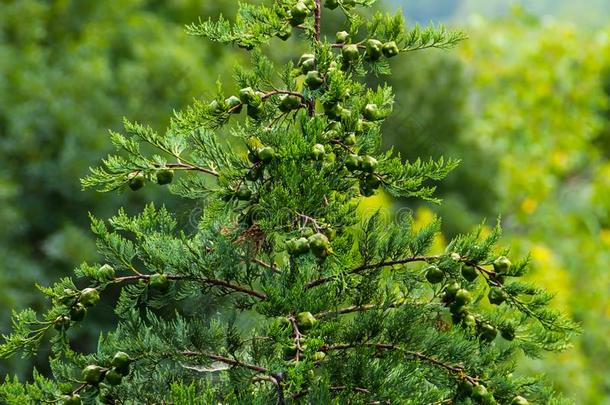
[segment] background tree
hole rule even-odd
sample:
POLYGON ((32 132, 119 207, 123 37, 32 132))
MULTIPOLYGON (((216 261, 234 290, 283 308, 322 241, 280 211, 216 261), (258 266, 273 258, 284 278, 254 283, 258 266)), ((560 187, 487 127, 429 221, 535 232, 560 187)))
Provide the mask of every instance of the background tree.
POLYGON ((610 352, 607 340, 610 276, 607 270, 609 237, 608 206, 608 156, 607 106, 609 101, 606 87, 609 52, 606 31, 596 33, 578 30, 577 26, 559 21, 542 21, 517 9, 512 16, 490 23, 479 19, 469 30, 472 40, 465 43, 460 52, 470 78, 472 116, 478 117, 463 131, 498 157, 499 175, 495 180, 499 205, 508 215, 504 216, 505 232, 515 239, 514 253, 530 252, 535 269, 530 278, 560 294, 555 306, 572 314, 583 326, 584 332, 575 343, 576 351, 544 361, 523 362, 524 368, 546 373, 554 380, 558 388, 567 393, 578 403, 607 403, 610 397, 609 360, 610 352))
MULTIPOLYGON (((102 200, 93 193, 81 193, 78 178, 103 154, 108 152, 107 130, 120 128, 122 114, 147 122, 154 128, 164 128, 169 122, 168 111, 186 104, 194 97, 214 92, 214 82, 200 77, 218 77, 229 70, 238 54, 183 35, 183 25, 191 21, 194 15, 235 14, 227 2, 169 1, 122 1, 120 9, 112 2, 20 0, 0 2, 0 182, 0 282, 2 289, 0 300, 0 331, 7 334, 10 329, 10 308, 44 308, 44 301, 31 288, 34 283, 48 284, 84 260, 100 260, 89 232, 88 211, 107 217, 122 205, 130 211, 154 195, 108 195, 102 200), (233 55, 228 63, 227 52, 233 55)), ((111 322, 111 312, 102 310, 91 318, 89 326, 79 330, 77 342, 83 349, 94 350, 100 327, 111 322)), ((30 362, 14 361, 0 363, 0 373, 31 373, 30 362)), ((42 351, 37 364, 40 371, 47 371, 46 352, 42 351)), ((155 198, 171 203, 167 195, 154 193, 155 198)), ((189 213, 184 211, 180 219, 187 223, 189 213)))
POLYGON ((380 187, 398 196, 432 198, 427 182, 441 179, 454 166, 454 162, 403 163, 390 153, 379 154, 379 124, 391 110, 392 98, 388 88, 369 91, 356 80, 369 69, 378 74, 389 73, 385 58, 426 47, 447 47, 462 37, 439 29, 405 29, 401 16, 359 19, 351 2, 326 2, 330 9, 340 7, 349 19, 349 32, 339 32, 335 44, 320 40, 320 4, 288 1, 272 8, 244 6, 233 28, 225 22, 191 25, 191 32, 252 49, 274 36, 285 37, 296 26, 304 31, 310 47, 294 70, 292 63, 276 74, 273 64, 255 52, 253 73, 238 69, 239 97, 221 95, 209 104, 199 101, 174 117, 164 137, 151 128, 126 121, 124 135, 113 133, 113 142, 124 154, 110 157, 83 183, 106 191, 127 186, 136 191, 151 179, 162 185, 172 182, 174 172, 183 172, 172 192, 191 198, 212 197, 195 233, 179 232, 169 212, 149 206, 141 215, 130 217, 122 211, 107 224, 95 219, 92 226, 106 264, 82 265, 76 273, 89 279, 89 287, 79 290, 69 278, 43 290, 55 304, 39 321, 32 310, 15 315, 16 330, 2 347, 2 354, 34 351, 47 330, 55 327, 53 381, 37 376, 33 385, 7 382, 2 388, 7 401, 54 400, 62 391, 68 404, 95 397, 146 400, 168 398, 179 404, 193 399, 254 402, 310 400, 314 402, 407 399, 422 403, 446 400, 527 403, 518 393, 547 403, 552 393, 535 379, 506 377, 514 367, 512 359, 521 350, 529 354, 562 349, 575 326, 547 306, 551 296, 541 290, 516 280, 527 270, 525 261, 514 265, 494 248, 500 230, 456 237, 442 254, 428 254, 438 221, 418 230, 409 217, 397 224, 386 224, 378 214, 359 224, 352 216, 359 195, 368 196, 380 187), (71 329, 98 300, 101 291, 124 284, 116 310, 122 320, 116 331, 102 338, 97 355, 78 354, 68 344, 71 329), (230 133, 246 145, 250 162, 204 127, 217 129, 244 108, 250 117, 230 133), (238 295, 219 314, 210 310, 209 293, 238 295), (154 147, 167 156, 151 155, 140 151, 140 142, 154 147), (201 379, 212 368, 221 372, 219 378, 201 379), (423 273, 412 264, 428 263, 423 273), (212 176, 216 181, 202 181, 202 175, 212 176), (504 341, 494 342, 499 331, 504 341), (202 314, 202 298, 208 304, 202 314))

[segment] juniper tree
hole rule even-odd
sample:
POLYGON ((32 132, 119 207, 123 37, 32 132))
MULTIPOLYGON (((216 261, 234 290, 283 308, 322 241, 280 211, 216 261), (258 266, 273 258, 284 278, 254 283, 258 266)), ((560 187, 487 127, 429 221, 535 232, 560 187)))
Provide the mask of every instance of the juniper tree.
POLYGON ((14 313, 14 329, 0 348, 1 356, 34 354, 48 335, 53 347, 52 378, 35 373, 27 384, 8 377, 0 390, 4 402, 89 403, 245 403, 249 404, 288 403, 553 403, 553 391, 540 378, 512 375, 521 354, 535 356, 566 348, 577 326, 549 306, 552 295, 521 280, 528 268, 527 259, 509 261, 509 251, 498 246, 500 225, 454 238, 443 253, 430 251, 440 227, 440 219, 418 228, 410 215, 391 222, 380 212, 360 218, 356 212, 359 201, 381 189, 393 195, 436 202, 433 186, 458 165, 454 160, 403 161, 394 151, 380 152, 381 125, 392 109, 393 99, 390 87, 366 88, 367 75, 390 75, 389 58, 424 48, 448 48, 465 38, 463 33, 446 31, 443 27, 407 28, 401 14, 361 17, 361 8, 371 6, 374 0, 325 0, 325 13, 344 13, 346 25, 338 28, 336 38, 321 38, 322 8, 320 0, 278 0, 272 5, 239 4, 237 20, 203 21, 186 27, 189 33, 252 51, 252 69, 236 68, 237 94, 226 94, 220 84, 213 100, 199 100, 174 115, 164 135, 140 123, 124 121, 124 132, 110 134, 117 151, 83 180, 84 187, 107 191, 168 185, 170 192, 204 206, 194 230, 183 225, 166 209, 149 205, 137 216, 121 211, 107 221, 90 218, 104 263, 84 263, 74 271, 77 279, 65 278, 50 287, 38 287, 53 304, 40 316, 31 309, 14 313), (97 353, 78 353, 70 343, 72 330, 87 325, 87 311, 110 304, 119 319, 115 329, 100 336, 97 353), (265 46, 275 46, 297 33, 307 50, 285 66, 277 66, 263 55, 265 46), (113 291, 121 292, 113 303, 113 291))

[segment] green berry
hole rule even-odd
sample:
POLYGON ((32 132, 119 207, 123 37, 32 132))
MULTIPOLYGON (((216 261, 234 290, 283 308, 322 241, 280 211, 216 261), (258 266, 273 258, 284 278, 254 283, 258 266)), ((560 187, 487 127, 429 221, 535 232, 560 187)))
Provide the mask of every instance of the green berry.
POLYGON ((219 100, 214 100, 209 103, 209 107, 211 111, 216 112, 220 112, 224 109, 223 108, 219 102, 217 101, 219 100))
POLYGON ((456 303, 455 303, 449 306, 449 308, 452 315, 452 320, 454 324, 458 324, 462 322, 465 317, 468 313, 466 308, 462 305, 460 305, 456 303))
POLYGON ((152 275, 151 274, 149 281, 149 286, 153 289, 163 292, 166 292, 169 288, 170 283, 169 280, 165 274, 156 273, 152 275))
POLYGON ((301 65, 301 70, 302 74, 306 74, 311 71, 314 71, 316 67, 316 64, 315 59, 311 58, 313 59, 308 59, 304 61, 301 65))
POLYGON ((280 99, 280 103, 278 107, 280 111, 285 112, 283 113, 288 112, 299 108, 301 104, 301 100, 299 96, 284 94, 280 99))
POLYGON ((292 239, 287 245, 288 253, 292 255, 301 255, 307 253, 310 249, 308 239, 302 237, 300 238, 292 239))
POLYGON ((345 164, 346 168, 352 172, 358 170, 360 167, 361 160, 360 156, 353 154, 351 154, 346 157, 345 164))
POLYGON ((120 385, 122 381, 123 375, 113 368, 107 372, 105 376, 105 380, 109 385, 113 386, 120 385))
POLYGON ((488 392, 485 386, 481 384, 476 384, 473 388, 471 396, 473 399, 481 401, 488 393, 488 392))
POLYGON ((378 164, 377 160, 371 156, 366 155, 362 157, 360 164, 360 168, 365 172, 371 173, 374 172, 378 164))
POLYGON ((399 54, 399 49, 397 45, 394 41, 391 41, 386 43, 382 46, 382 52, 385 57, 390 58, 399 54))
POLYGON ((311 154, 312 158, 315 160, 321 160, 324 156, 325 154, 325 150, 324 145, 320 144, 316 144, 312 147, 311 154))
POLYGON ((62 398, 62 405, 81 405, 82 401, 80 395, 76 394, 71 394, 73 395, 64 395, 62 398))
POLYGON ((502 328, 500 332, 502 337, 503 338, 508 341, 513 341, 515 337, 515 330, 513 326, 506 326, 502 328))
POLYGON ((504 291, 500 288, 496 287, 492 287, 489 292, 488 295, 489 302, 492 304, 498 305, 502 304, 505 300, 505 295, 504 291))
POLYGON ((363 109, 363 114, 364 118, 370 121, 375 121, 379 119, 380 115, 377 104, 366 104, 364 111, 363 109))
POLYGON ((61 331, 65 330, 69 328, 71 319, 68 316, 60 315, 53 322, 53 326, 56 330, 61 331))
POLYGON ((259 159, 259 160, 266 163, 271 161, 275 156, 275 150, 273 147, 267 146, 259 149, 258 148, 257 155, 259 159))
POLYGON ((356 144, 356 135, 352 133, 350 133, 343 139, 343 143, 348 146, 352 146, 356 144))
POLYGON ((132 361, 129 355, 124 352, 120 351, 115 353, 111 362, 112 366, 116 368, 117 371, 123 375, 127 375, 129 371, 129 367, 132 361))
POLYGON ((238 200, 243 201, 248 201, 252 198, 252 193, 249 189, 245 187, 241 187, 235 194, 238 200))
POLYGON ((97 273, 100 279, 105 281, 109 281, 115 278, 115 271, 113 267, 108 264, 105 264, 99 268, 97 273))
POLYGON ((344 60, 348 62, 352 62, 358 59, 359 55, 359 53, 358 46, 354 44, 347 44, 349 45, 344 45, 342 49, 342 55, 344 60))
POLYGON ((382 44, 380 41, 373 39, 369 39, 366 43, 366 56, 368 60, 372 61, 376 61, 380 59, 383 53, 382 52, 382 44))
POLYGON ((456 293, 460 290, 460 286, 458 283, 454 281, 445 288, 445 292, 448 297, 452 299, 455 297, 456 293))
POLYGON ((300 330, 305 331, 306 331, 312 328, 317 322, 316 318, 310 313, 312 312, 302 312, 298 314, 296 318, 297 324, 300 330))
POLYGON ((315 352, 313 356, 313 360, 316 361, 321 361, 326 357, 326 353, 324 352, 318 351, 320 352, 315 352))
POLYGON ((70 318, 72 321, 79 322, 83 320, 85 318, 87 311, 86 307, 81 303, 79 302, 74 305, 70 310, 70 318))
POLYGON ((76 294, 78 294, 73 290, 67 288, 63 290, 63 295, 58 299, 60 303, 66 305, 70 305, 74 302, 76 294))
POLYGON ((303 227, 300 232, 301 236, 307 238, 313 235, 314 234, 314 230, 310 227, 303 227))
POLYGON ((500 274, 504 274, 508 272, 509 268, 511 267, 511 263, 509 259, 504 256, 500 256, 493 262, 493 266, 496 273, 500 274))
POLYGON ((323 85, 324 81, 319 72, 315 70, 308 71, 305 80, 305 82, 309 88, 313 90, 317 89, 323 85))
POLYGON ((436 266, 432 265, 433 266, 429 266, 426 270, 425 276, 429 283, 436 284, 442 282, 444 278, 444 272, 441 270, 436 266))
POLYGON ((464 266, 461 271, 462 276, 469 282, 473 282, 478 276, 478 272, 474 267, 470 266, 464 266))
POLYGON ((350 36, 348 32, 344 31, 340 31, 336 33, 336 42, 340 44, 348 43, 350 40, 350 36))
POLYGON ((491 325, 487 323, 484 323, 479 326, 479 334, 482 340, 489 342, 493 341, 496 338, 497 334, 497 329, 495 328, 491 325))
POLYGON ((476 326, 476 319, 473 315, 469 314, 466 314, 468 315, 464 316, 463 320, 462 320, 464 325, 468 327, 472 327, 476 326))
POLYGON ((297 66, 302 67, 307 61, 311 60, 315 61, 315 55, 313 54, 302 54, 298 62, 297 66))
POLYGON ((455 303, 459 305, 467 305, 471 300, 472 299, 469 292, 467 290, 463 289, 459 289, 456 293, 454 299, 455 303))
POLYGON ((99 366, 95 365, 89 365, 82 370, 82 376, 83 380, 89 384, 93 385, 97 385, 101 381, 102 377, 102 373, 103 369, 99 366))
POLYGON ((308 238, 309 246, 313 253, 317 255, 322 252, 329 250, 330 244, 328 238, 324 234, 320 233, 316 233, 308 238))
POLYGON ((529 405, 529 401, 525 398, 521 396, 517 396, 513 398, 511 402, 511 405, 529 405))
POLYGON ((331 164, 335 162, 336 158, 336 157, 335 153, 331 152, 324 154, 324 163, 327 164, 331 164))
POLYGON ((256 98, 256 93, 251 87, 247 87, 242 89, 239 91, 239 97, 240 101, 246 104, 250 105, 256 98))
POLYGON ((292 8, 290 11, 291 18, 290 19, 290 23, 293 27, 303 23, 309 13, 309 9, 305 3, 299 0, 292 8))
POLYGON ((226 105, 228 109, 233 109, 233 113, 237 114, 241 112, 242 108, 242 103, 240 99, 236 96, 231 96, 225 100, 225 105, 226 105))
POLYGON ((145 179, 143 175, 139 174, 130 179, 128 184, 130 188, 132 191, 136 191, 140 189, 144 186, 145 182, 145 179))
POLYGON ((83 304, 84 306, 89 307, 93 306, 99 302, 100 298, 100 296, 98 290, 94 288, 85 288, 87 289, 82 290, 79 298, 79 302, 83 304))
POLYGON ((364 177, 364 185, 369 188, 374 190, 378 189, 381 184, 381 180, 375 175, 370 173, 364 177))

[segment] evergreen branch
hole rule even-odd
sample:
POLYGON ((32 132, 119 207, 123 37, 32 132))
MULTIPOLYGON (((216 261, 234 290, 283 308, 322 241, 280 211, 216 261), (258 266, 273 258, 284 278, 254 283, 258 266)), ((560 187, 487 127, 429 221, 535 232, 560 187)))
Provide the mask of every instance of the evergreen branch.
POLYGON ((192 164, 178 163, 170 163, 165 165, 165 167, 161 166, 156 167, 160 169, 167 168, 175 170, 199 171, 218 177, 220 174, 216 171, 212 169, 198 166, 192 164))
MULTIPOLYGON (((224 280, 208 278, 198 278, 193 276, 179 275, 167 275, 168 280, 180 281, 178 280, 187 281, 193 281, 229 289, 238 292, 255 297, 263 301, 267 299, 266 294, 253 290, 247 288, 239 285, 233 284, 224 280)), ((148 280, 152 276, 143 274, 141 275, 127 276, 115 278, 113 282, 118 283, 129 282, 143 280, 148 280)))
POLYGON ((316 41, 320 42, 321 28, 321 0, 315 0, 315 8, 314 12, 315 24, 315 37, 316 41))
POLYGON ((404 304, 401 302, 395 302, 385 305, 368 304, 362 305, 356 305, 335 310, 324 311, 319 313, 315 315, 315 318, 320 319, 325 318, 331 316, 347 314, 357 312, 364 312, 377 309, 382 309, 397 308, 404 304))
POLYGON ((299 329, 297 322, 294 316, 290 315, 288 318, 291 323, 293 329, 296 348, 296 352, 294 357, 297 362, 298 362, 300 358, 300 354, 304 351, 302 346, 301 345, 301 340, 303 336, 299 329))
POLYGON ((366 347, 389 351, 393 350, 401 352, 406 355, 428 363, 432 365, 443 369, 452 374, 455 374, 458 378, 469 382, 474 385, 478 384, 479 378, 477 377, 473 377, 465 373, 465 368, 460 365, 449 364, 427 355, 420 352, 407 350, 396 345, 383 343, 365 343, 361 344, 342 344, 329 346, 322 348, 327 351, 336 350, 345 350, 362 347, 366 347))
POLYGON ((200 356, 203 357, 207 357, 210 359, 221 362, 228 365, 235 367, 239 367, 255 371, 258 373, 267 374, 269 373, 268 369, 264 367, 247 363, 234 359, 214 354, 205 353, 192 351, 183 351, 179 354, 189 357, 196 357, 200 356))
POLYGON ((219 355, 192 351, 184 351, 180 353, 185 356, 192 357, 201 356, 208 357, 209 359, 223 363, 233 367, 238 367, 247 369, 262 374, 266 374, 265 376, 255 377, 251 382, 262 381, 268 381, 273 383, 276 387, 278 394, 278 405, 284 405, 285 401, 283 389, 281 382, 282 376, 274 373, 270 373, 267 368, 257 365, 251 364, 234 359, 219 355))
MULTIPOLYGON (((412 257, 398 260, 390 261, 385 262, 385 261, 373 264, 362 265, 347 272, 348 276, 349 275, 359 274, 367 270, 378 269, 415 262, 428 262, 436 260, 440 257, 438 256, 415 256, 417 257, 412 257)), ((310 289, 315 287, 326 283, 332 281, 333 276, 328 277, 324 277, 314 280, 310 282, 305 285, 305 289, 310 289)))

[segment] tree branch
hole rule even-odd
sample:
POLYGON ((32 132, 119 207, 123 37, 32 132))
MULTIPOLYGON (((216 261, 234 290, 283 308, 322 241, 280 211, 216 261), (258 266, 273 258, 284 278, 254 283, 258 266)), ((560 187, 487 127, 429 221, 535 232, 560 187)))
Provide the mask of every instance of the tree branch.
POLYGON ((315 318, 318 319, 324 318, 335 315, 339 315, 357 312, 363 312, 375 309, 383 309, 396 308, 403 304, 395 302, 388 305, 383 305, 369 304, 353 306, 343 308, 336 310, 332 310, 321 312, 315 315, 315 318))
POLYGON ((331 350, 345 350, 360 347, 369 347, 384 350, 394 350, 399 351, 407 355, 426 362, 443 369, 453 374, 456 374, 460 379, 465 380, 474 385, 478 383, 479 379, 478 377, 472 377, 464 372, 464 367, 460 365, 456 365, 448 364, 420 352, 407 350, 393 344, 375 343, 365 343, 360 345, 352 344, 346 344, 329 346, 322 349, 331 350))
MULTIPOLYGON (((381 262, 374 264, 363 265, 353 269, 346 274, 358 274, 371 269, 376 269, 415 262, 426 262, 438 259, 440 256, 414 256, 416 257, 407 258, 399 260, 386 262, 381 262)), ((315 287, 326 283, 332 280, 332 277, 323 277, 312 281, 305 285, 305 289, 310 289, 315 287)))
POLYGON ((320 41, 321 31, 321 0, 315 0, 315 4, 316 6, 314 11, 315 23, 315 35, 316 41, 320 41))
MULTIPOLYGON (((208 278, 200 278, 184 275, 169 275, 168 273, 167 277, 169 280, 173 280, 180 281, 178 280, 201 282, 207 284, 225 288, 252 296, 264 301, 267 297, 266 294, 238 285, 223 280, 208 278)), ((119 277, 114 279, 114 283, 130 282, 132 281, 147 280, 152 276, 147 274, 143 274, 141 275, 119 277)))

